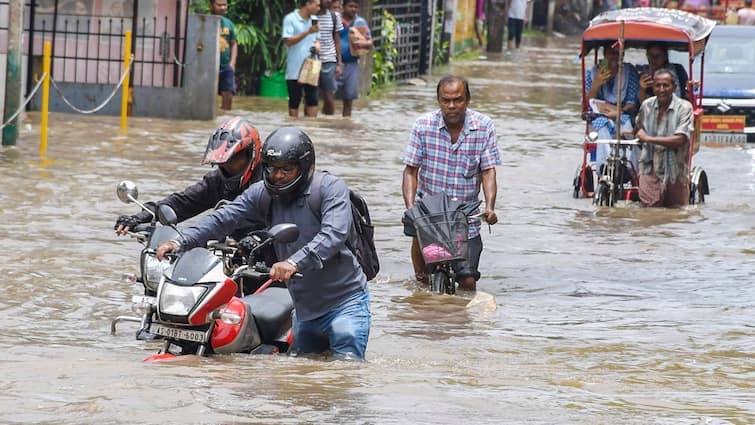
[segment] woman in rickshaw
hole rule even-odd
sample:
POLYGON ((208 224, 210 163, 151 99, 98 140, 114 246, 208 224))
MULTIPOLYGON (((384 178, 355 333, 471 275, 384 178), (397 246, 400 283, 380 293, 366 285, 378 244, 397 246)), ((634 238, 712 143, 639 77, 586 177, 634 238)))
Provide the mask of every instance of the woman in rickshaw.
POLYGON ((679 97, 689 100, 687 93, 687 89, 688 75, 683 65, 669 62, 668 47, 664 44, 659 42, 649 43, 646 49, 646 56, 649 64, 636 66, 640 76, 639 85, 640 83, 639 102, 640 105, 645 99, 653 96, 653 76, 655 72, 661 69, 666 69, 670 71, 676 85, 676 89, 675 94, 679 97))
MULTIPOLYGON (((603 45, 604 60, 587 70, 585 74, 585 83, 586 97, 594 112, 598 114, 591 122, 592 129, 598 132, 598 139, 615 139, 617 130, 615 124, 618 111, 617 105, 621 103, 621 118, 620 133, 628 135, 631 139, 633 129, 632 120, 637 111, 639 90, 639 79, 637 71, 632 64, 623 63, 619 69, 619 49, 611 43, 603 45), (618 101, 618 75, 621 69, 621 102, 618 101)), ((600 169, 611 149, 610 145, 601 144, 597 146, 595 156, 596 170, 600 175, 600 169)), ((627 157, 632 161, 636 168, 636 159, 628 152, 627 157)))

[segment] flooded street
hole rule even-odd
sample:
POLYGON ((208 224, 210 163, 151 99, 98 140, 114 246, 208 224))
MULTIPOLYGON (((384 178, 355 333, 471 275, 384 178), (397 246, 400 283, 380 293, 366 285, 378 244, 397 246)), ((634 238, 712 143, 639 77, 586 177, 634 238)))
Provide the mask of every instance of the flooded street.
POLYGON ((631 206, 599 210, 587 199, 572 199, 571 181, 581 158, 580 82, 576 40, 527 39, 524 52, 507 59, 487 58, 450 66, 450 71, 469 77, 473 108, 490 115, 496 125, 503 164, 498 170, 498 224, 483 232, 482 278, 477 288, 496 297, 497 309, 466 310, 464 298, 427 295, 410 280, 409 239, 402 235, 401 159, 411 126, 418 115, 435 108, 435 77, 425 86, 402 85, 356 104, 353 119, 288 120, 285 99, 235 98, 233 115, 248 115, 264 138, 279 125, 301 125, 315 142, 318 167, 342 177, 370 203, 382 265, 379 277, 371 283, 373 321, 365 364, 287 357, 232 355, 157 365, 140 362, 160 349, 160 343, 134 340, 135 323, 121 324, 117 335, 110 336, 110 319, 130 312, 130 299, 142 287, 120 281, 124 272, 137 273, 140 243, 113 235, 116 216, 138 212, 137 206, 117 201, 115 185, 124 178, 138 183, 141 200, 157 200, 199 179, 208 170, 199 165, 208 137, 218 122, 178 121, 130 118, 128 135, 120 135, 119 118, 51 114, 47 159, 39 160, 39 113, 27 113, 17 148, 0 150, 0 315, 0 424, 237 424, 749 424, 755 423, 755 147, 703 147, 694 162, 707 170, 712 190, 704 205, 681 210, 646 210, 631 206))

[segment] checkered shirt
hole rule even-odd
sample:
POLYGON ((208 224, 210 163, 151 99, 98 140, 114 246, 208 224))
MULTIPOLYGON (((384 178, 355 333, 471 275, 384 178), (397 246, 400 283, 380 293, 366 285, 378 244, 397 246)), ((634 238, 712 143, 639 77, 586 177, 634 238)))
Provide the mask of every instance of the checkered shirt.
MULTIPOLYGON (((481 172, 493 168, 501 163, 494 124, 489 117, 467 108, 464 126, 459 136, 457 143, 453 144, 440 110, 426 114, 417 119, 412 129, 403 161, 404 164, 419 168, 417 199, 424 194, 432 195, 441 191, 460 200, 469 202, 478 200, 481 184, 481 172)), ((469 225, 469 239, 479 235, 481 224, 479 219, 471 219, 469 225)))

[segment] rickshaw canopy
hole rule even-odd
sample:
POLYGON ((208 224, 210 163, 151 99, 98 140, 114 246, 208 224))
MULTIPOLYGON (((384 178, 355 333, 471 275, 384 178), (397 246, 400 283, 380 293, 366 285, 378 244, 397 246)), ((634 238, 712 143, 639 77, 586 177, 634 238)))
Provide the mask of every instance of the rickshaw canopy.
POLYGON ((691 56, 696 56, 704 50, 705 44, 715 25, 715 21, 693 14, 679 10, 660 8, 633 8, 608 11, 602 13, 591 20, 588 27, 583 34, 582 41, 584 54, 593 49, 618 39, 622 22, 624 26, 624 48, 646 48, 648 44, 661 43, 666 44, 668 49, 689 52, 691 56))

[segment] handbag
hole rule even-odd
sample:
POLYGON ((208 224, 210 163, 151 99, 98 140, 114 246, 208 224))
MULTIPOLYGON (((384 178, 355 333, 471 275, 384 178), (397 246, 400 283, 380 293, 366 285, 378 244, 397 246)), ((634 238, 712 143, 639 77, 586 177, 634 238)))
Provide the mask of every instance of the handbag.
POLYGON ((309 57, 305 59, 302 65, 299 76, 298 81, 301 84, 305 84, 317 87, 318 86, 320 70, 322 65, 320 60, 314 54, 309 57))
POLYGON ((356 41, 366 41, 367 39, 359 30, 357 27, 351 27, 348 32, 349 50, 352 57, 356 58, 360 58, 365 57, 369 49, 361 48, 356 48, 356 41))

